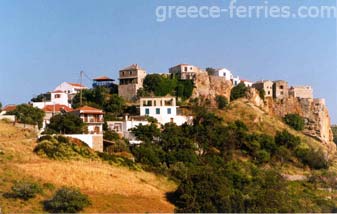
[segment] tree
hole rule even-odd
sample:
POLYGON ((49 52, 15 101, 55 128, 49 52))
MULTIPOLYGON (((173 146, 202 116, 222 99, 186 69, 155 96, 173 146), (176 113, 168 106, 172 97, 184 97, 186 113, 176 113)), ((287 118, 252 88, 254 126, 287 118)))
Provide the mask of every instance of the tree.
POLYGON ((30 100, 33 102, 39 102, 50 101, 51 99, 51 94, 49 93, 43 93, 38 95, 30 100))
POLYGON ((34 125, 38 125, 39 128, 41 128, 43 123, 43 119, 45 115, 44 111, 43 111, 40 109, 27 104, 20 104, 22 105, 18 105, 15 110, 8 112, 7 111, 7 115, 15 115, 18 122, 19 121, 21 123, 34 125))
POLYGON ((2 103, 0 101, 0 112, 2 109, 2 103))
POLYGON ((232 89, 231 92, 230 100, 232 101, 246 96, 246 93, 248 89, 244 84, 245 83, 240 83, 232 89))
POLYGON ((216 73, 216 69, 215 69, 211 67, 208 67, 207 66, 206 71, 208 74, 209 75, 215 75, 216 73))
POLYGON ((226 97, 219 95, 217 97, 216 95, 216 99, 215 97, 217 103, 218 109, 223 109, 228 106, 228 101, 226 97))
POLYGON ((298 131, 302 131, 304 128, 305 122, 304 120, 300 115, 296 114, 287 114, 284 118, 285 123, 294 129, 298 131))
POLYGON ((47 125, 46 129, 46 133, 53 133, 72 134, 82 134, 85 130, 84 131, 85 125, 81 118, 80 118, 74 114, 70 113, 67 113, 63 114, 59 114, 54 116, 50 119, 50 123, 47 125))
POLYGON ((104 102, 103 107, 104 111, 107 112, 114 113, 112 114, 118 115, 122 114, 125 107, 125 103, 124 99, 116 94, 112 94, 114 95, 110 96, 109 100, 104 102))

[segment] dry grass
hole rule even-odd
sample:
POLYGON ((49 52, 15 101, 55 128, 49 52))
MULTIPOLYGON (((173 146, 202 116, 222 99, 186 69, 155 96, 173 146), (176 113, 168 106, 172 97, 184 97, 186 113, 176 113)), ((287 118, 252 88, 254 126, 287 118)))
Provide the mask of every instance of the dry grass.
POLYGON ((54 161, 42 158, 36 155, 32 152, 35 145, 35 141, 34 134, 28 131, 16 128, 6 123, 0 122, 0 150, 3 154, 0 157, 0 204, 3 212, 42 212, 42 206, 40 202, 51 197, 52 192, 47 192, 43 195, 25 202, 20 200, 11 199, 7 199, 2 196, 2 193, 8 192, 15 181, 25 179, 32 180, 41 184, 46 183, 53 183, 56 187, 67 186, 71 186, 79 188, 82 192, 86 193, 92 201, 92 205, 85 210, 85 212, 174 212, 174 206, 167 201, 165 196, 167 192, 174 191, 177 185, 166 178, 142 171, 133 171, 123 167, 114 166, 100 161, 54 161))

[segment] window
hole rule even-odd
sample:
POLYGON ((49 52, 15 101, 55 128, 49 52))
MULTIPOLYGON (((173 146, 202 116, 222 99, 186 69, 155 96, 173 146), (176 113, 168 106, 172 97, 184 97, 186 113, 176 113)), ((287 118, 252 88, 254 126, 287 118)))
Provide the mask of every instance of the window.
POLYGON ((171 114, 171 108, 168 108, 167 110, 167 114, 171 114))
POLYGON ((149 109, 147 107, 145 110, 145 114, 148 115, 149 115, 149 109))
POLYGON ((156 108, 156 114, 160 114, 160 108, 156 108))
POLYGON ((184 71, 187 72, 187 67, 184 67, 184 71))
POLYGON ((284 86, 282 85, 281 84, 280 89, 284 89, 284 86))
POLYGON ((62 96, 59 94, 55 94, 54 98, 60 98, 62 96))

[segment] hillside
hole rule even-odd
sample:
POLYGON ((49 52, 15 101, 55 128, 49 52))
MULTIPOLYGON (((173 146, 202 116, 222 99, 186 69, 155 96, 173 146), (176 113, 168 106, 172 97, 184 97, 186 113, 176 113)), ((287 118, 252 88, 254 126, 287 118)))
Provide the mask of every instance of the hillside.
POLYGON ((85 209, 84 212, 173 212, 174 206, 166 200, 166 193, 175 190, 176 186, 173 182, 168 181, 166 178, 142 171, 130 170, 124 167, 120 167, 97 161, 55 161, 39 157, 32 152, 35 145, 35 135, 28 131, 14 127, 1 121, 0 124, 0 205, 2 212, 42 212, 43 210, 40 202, 50 198, 57 187, 66 186, 78 187, 83 193, 87 194, 92 202, 92 205, 85 209), (23 179, 37 182, 45 187, 42 195, 28 201, 4 198, 4 194, 9 191, 14 182, 23 179))

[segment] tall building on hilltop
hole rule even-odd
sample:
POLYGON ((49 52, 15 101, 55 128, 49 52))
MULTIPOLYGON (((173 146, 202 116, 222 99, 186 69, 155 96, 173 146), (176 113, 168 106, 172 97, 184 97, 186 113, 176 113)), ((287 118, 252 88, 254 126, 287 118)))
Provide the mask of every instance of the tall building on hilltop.
POLYGON ((146 76, 146 71, 140 67, 136 64, 133 64, 119 71, 119 79, 118 94, 126 100, 130 101, 135 99, 137 94, 137 90, 143 86, 143 81, 146 76))

